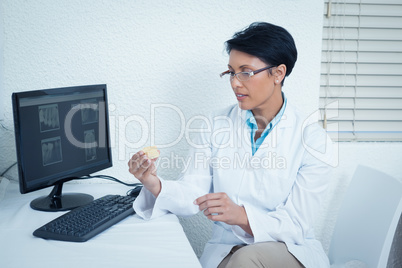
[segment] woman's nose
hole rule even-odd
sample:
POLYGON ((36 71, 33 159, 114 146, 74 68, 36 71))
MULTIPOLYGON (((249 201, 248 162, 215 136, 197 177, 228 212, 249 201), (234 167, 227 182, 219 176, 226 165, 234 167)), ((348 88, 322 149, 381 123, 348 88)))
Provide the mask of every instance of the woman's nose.
POLYGON ((232 88, 234 89, 240 87, 244 86, 243 85, 239 80, 236 75, 230 78, 232 79, 230 80, 232 88))

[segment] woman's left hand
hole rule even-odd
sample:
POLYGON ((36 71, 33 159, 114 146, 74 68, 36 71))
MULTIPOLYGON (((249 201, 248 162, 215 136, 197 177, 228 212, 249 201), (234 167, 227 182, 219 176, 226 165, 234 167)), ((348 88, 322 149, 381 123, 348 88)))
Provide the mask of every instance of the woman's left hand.
POLYGON ((226 193, 220 192, 222 193, 210 193, 200 197, 195 200, 194 204, 199 206, 200 211, 204 210, 204 215, 206 215, 208 219, 215 221, 220 221, 230 225, 237 225, 247 232, 252 235, 251 228, 250 228, 245 208, 236 204, 228 197, 226 193))

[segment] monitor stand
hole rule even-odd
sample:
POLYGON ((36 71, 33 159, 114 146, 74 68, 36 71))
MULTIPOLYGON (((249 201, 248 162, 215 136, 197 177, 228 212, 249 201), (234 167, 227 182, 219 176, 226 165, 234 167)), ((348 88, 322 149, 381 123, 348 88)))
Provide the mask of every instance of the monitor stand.
POLYGON ((59 182, 61 183, 56 184, 53 189, 51 193, 47 196, 40 197, 31 201, 30 205, 32 209, 43 211, 63 211, 70 210, 77 207, 87 204, 94 200, 93 196, 87 194, 77 193, 68 193, 62 194, 62 190, 63 182, 59 182))

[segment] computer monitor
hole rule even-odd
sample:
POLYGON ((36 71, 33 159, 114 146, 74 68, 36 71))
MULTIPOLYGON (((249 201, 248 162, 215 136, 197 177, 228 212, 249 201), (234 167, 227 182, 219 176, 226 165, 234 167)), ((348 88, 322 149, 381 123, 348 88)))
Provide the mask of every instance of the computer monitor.
POLYGON ((112 166, 112 159, 109 130, 108 115, 107 88, 105 84, 99 85, 80 86, 50 89, 13 93, 12 97, 19 179, 20 191, 23 194, 51 186, 55 186, 50 194, 36 199, 31 202, 31 207, 36 210, 47 211, 56 211, 67 210, 92 202, 93 196, 82 193, 62 193, 62 187, 64 182, 79 178, 112 166))

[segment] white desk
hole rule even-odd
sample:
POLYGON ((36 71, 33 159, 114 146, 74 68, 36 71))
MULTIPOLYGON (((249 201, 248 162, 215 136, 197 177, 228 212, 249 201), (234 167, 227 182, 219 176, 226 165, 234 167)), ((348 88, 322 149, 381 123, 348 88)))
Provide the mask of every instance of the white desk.
MULTIPOLYGON (((130 216, 85 243, 64 242, 37 238, 31 234, 34 230, 65 212, 42 212, 31 209, 29 204, 34 198, 50 193, 50 188, 23 195, 19 193, 18 183, 3 179, 0 183, 0 267, 4 268, 17 267, 46 267, 59 268, 64 267, 68 268, 93 267, 99 268, 104 267, 183 267, 187 268, 194 267, 201 267, 197 258, 191 247, 176 216, 170 214, 151 221, 145 221, 136 216, 130 216)), ((98 184, 80 184, 66 183, 63 188, 63 192, 80 192, 90 194, 97 198, 107 194, 117 194, 124 195, 130 188, 116 183, 98 184)))

